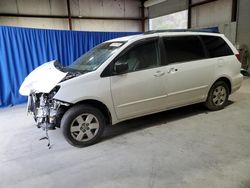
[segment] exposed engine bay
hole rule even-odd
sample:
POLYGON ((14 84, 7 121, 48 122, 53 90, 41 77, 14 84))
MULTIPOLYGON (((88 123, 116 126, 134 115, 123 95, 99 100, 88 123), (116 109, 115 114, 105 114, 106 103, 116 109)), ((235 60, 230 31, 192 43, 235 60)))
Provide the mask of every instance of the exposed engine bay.
POLYGON ((57 128, 55 127, 60 127, 60 123, 62 116, 65 111, 65 108, 70 105, 69 104, 53 99, 54 94, 55 95, 59 88, 59 86, 53 89, 49 94, 47 93, 38 93, 32 92, 28 97, 28 99, 27 110, 29 114, 32 114, 38 128, 42 128, 46 132, 46 136, 40 139, 40 140, 44 140, 44 139, 48 140, 48 146, 50 150, 52 145, 51 146, 50 139, 48 134, 48 130, 52 130, 57 128))
POLYGON ((61 85, 57 85, 60 83, 83 74, 82 72, 72 70, 69 68, 61 66, 58 61, 54 60, 44 64, 40 66, 34 70, 26 77, 19 90, 20 94, 25 95, 23 96, 28 96, 27 110, 29 114, 32 114, 38 128, 41 128, 46 131, 46 137, 41 139, 48 139, 49 143, 48 145, 50 149, 50 140, 49 142, 48 131, 60 126, 61 119, 68 106, 71 104, 54 99, 54 97, 59 90, 61 85))
POLYGON ((45 93, 36 93, 34 92, 29 95, 28 100, 28 113, 32 114, 36 123, 38 128, 49 129, 55 129, 55 128, 60 126, 60 123, 61 117, 63 113, 63 108, 64 108, 70 104, 66 103, 53 99, 53 97, 56 93, 59 88, 60 87, 55 87, 49 94, 45 93))

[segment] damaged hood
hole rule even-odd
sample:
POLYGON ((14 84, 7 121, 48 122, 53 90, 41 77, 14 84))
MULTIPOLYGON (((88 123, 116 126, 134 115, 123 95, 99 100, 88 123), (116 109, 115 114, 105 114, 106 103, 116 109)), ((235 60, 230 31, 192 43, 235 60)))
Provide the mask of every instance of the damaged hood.
POLYGON ((63 72, 59 70, 60 68, 60 64, 55 60, 45 63, 34 70, 26 77, 21 86, 19 90, 20 95, 28 96, 31 92, 35 92, 37 93, 41 92, 44 93, 48 93, 64 78, 67 74, 67 72, 63 72), (55 67, 59 67, 59 69, 57 68, 55 67))

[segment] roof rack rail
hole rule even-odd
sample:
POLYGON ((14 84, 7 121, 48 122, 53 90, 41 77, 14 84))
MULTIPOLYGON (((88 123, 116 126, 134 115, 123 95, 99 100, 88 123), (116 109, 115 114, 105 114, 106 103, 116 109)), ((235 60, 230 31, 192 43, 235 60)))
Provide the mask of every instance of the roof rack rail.
POLYGON ((169 32, 201 32, 216 33, 220 33, 218 29, 218 27, 214 27, 212 28, 196 29, 174 29, 158 30, 151 30, 143 33, 146 34, 152 34, 156 33, 169 32))

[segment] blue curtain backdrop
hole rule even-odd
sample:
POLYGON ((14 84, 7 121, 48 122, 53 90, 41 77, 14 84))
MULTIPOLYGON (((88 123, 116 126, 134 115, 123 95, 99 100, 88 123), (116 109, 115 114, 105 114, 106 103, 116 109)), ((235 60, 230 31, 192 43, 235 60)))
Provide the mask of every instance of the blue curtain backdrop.
POLYGON ((17 104, 25 102, 27 98, 20 95, 18 91, 21 84, 26 76, 37 67, 46 62, 56 59, 65 66, 71 63, 81 55, 98 44, 102 42, 110 39, 139 33, 135 32, 87 32, 77 31, 55 30, 35 29, 0 26, 0 107, 3 107, 17 104))

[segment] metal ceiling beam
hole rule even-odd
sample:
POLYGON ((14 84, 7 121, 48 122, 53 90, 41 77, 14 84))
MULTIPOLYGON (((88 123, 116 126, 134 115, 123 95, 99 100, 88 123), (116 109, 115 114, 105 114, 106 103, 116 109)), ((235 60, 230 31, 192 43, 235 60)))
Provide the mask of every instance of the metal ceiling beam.
POLYGON ((232 0, 232 8, 231 21, 233 22, 237 20, 237 7, 238 1, 236 0, 232 0))
POLYGON ((141 3, 141 20, 142 18, 141 23, 141 25, 142 29, 141 27, 142 32, 145 32, 145 13, 144 0, 142 0, 141 3))
MULTIPOLYGON (((43 15, 29 14, 25 14, 7 13, 0 13, 0 16, 5 17, 20 17, 37 18, 53 18, 66 19, 70 18, 66 15, 43 15)), ((79 16, 72 16, 71 14, 71 19, 86 19, 103 20, 130 20, 139 21, 144 20, 140 17, 141 18, 135 17, 97 17, 79 16)), ((148 18, 143 18, 146 19, 148 18)))
POLYGON ((146 8, 151 6, 167 1, 165 0, 148 0, 144 2, 144 7, 146 7, 146 8))
POLYGON ((202 5, 216 1, 219 1, 217 0, 207 0, 199 2, 192 4, 192 3, 188 6, 194 7, 202 5))
POLYGON ((71 13, 70 6, 70 2, 71 1, 67 0, 67 9, 68 15, 69 25, 69 29, 72 30, 72 26, 71 13))
POLYGON ((188 29, 191 28, 192 22, 191 24, 192 14, 192 6, 191 8, 192 4, 192 0, 188 0, 188 21, 187 25, 188 23, 187 27, 188 29))

